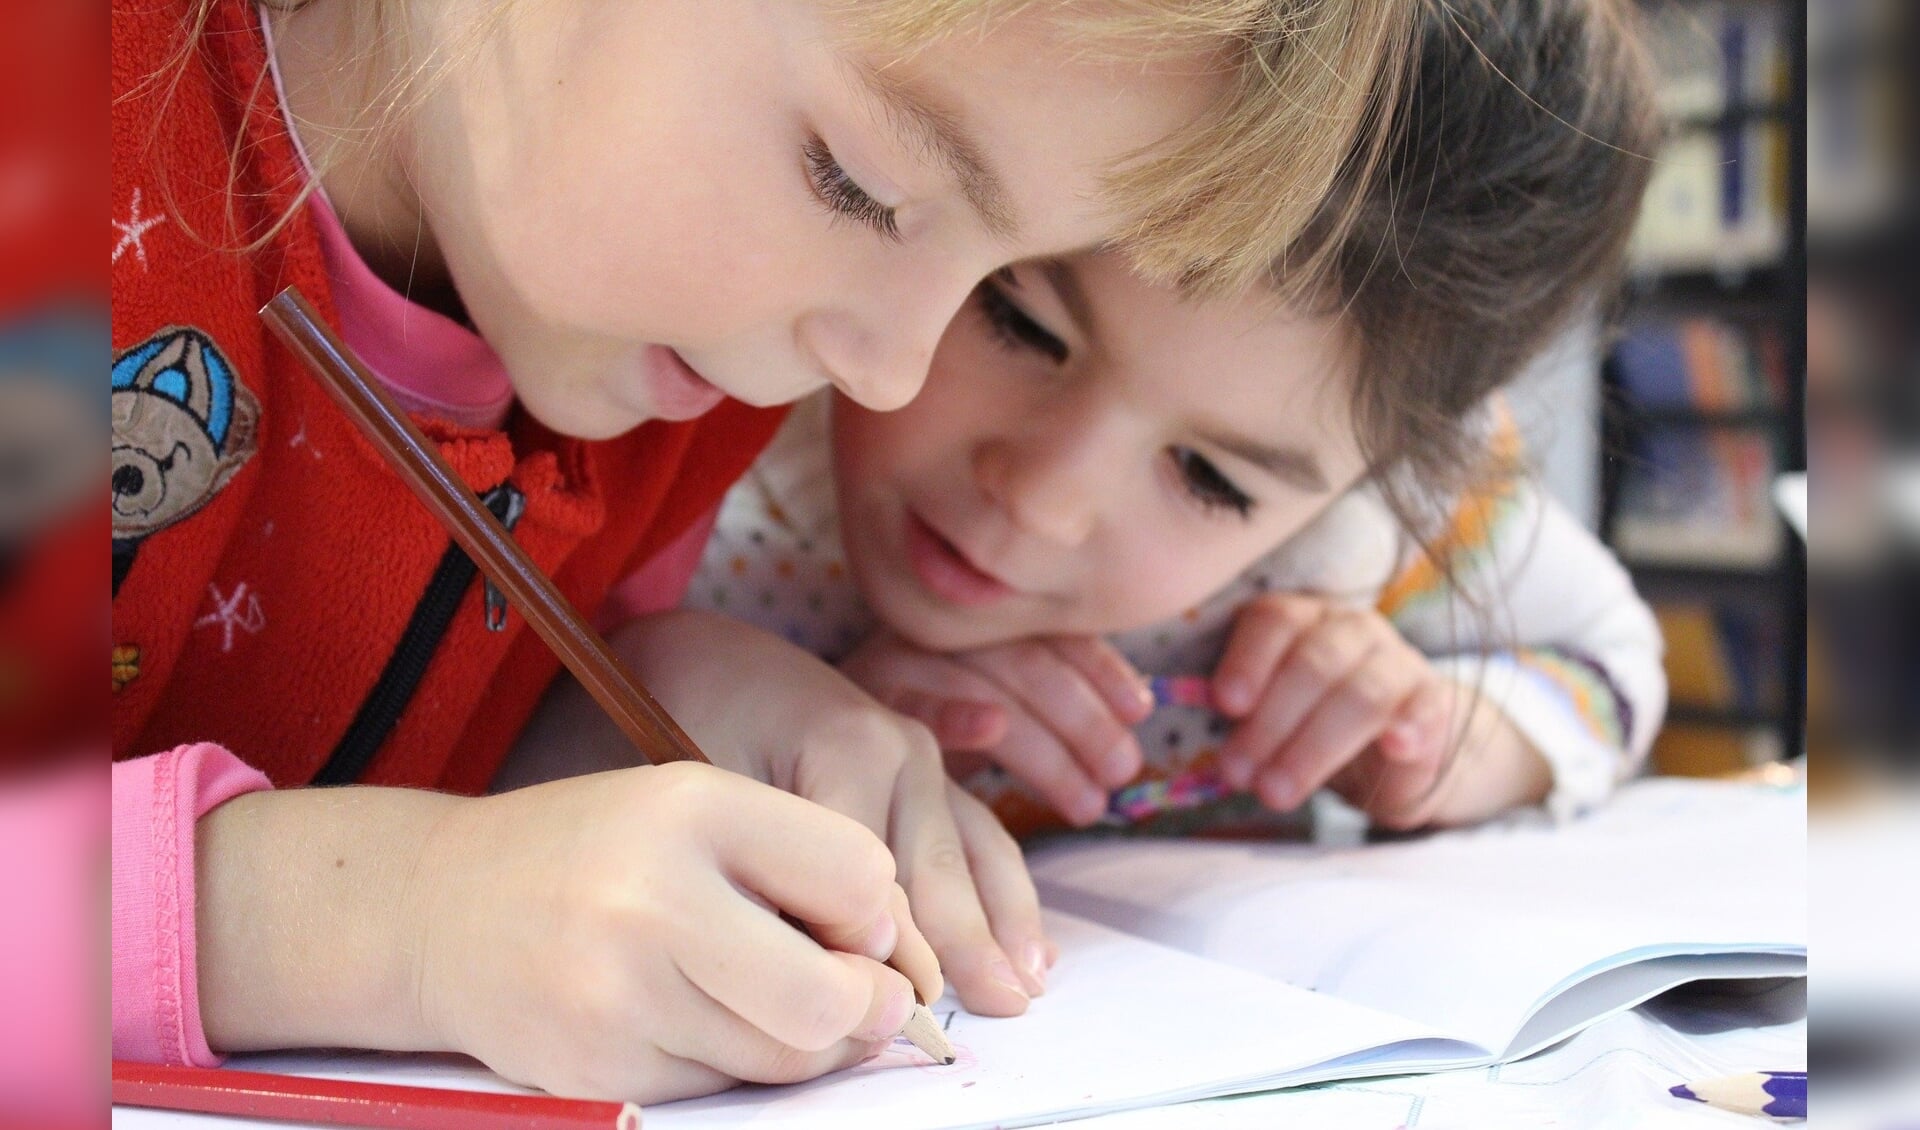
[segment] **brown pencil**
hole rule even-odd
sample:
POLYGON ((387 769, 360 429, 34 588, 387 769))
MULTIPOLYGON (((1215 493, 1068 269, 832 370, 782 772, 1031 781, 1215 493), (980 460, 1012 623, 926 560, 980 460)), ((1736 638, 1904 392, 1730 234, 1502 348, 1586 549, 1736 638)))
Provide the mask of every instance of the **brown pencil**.
MULTIPOLYGON (((360 428, 485 575, 491 580, 649 762, 691 761, 712 763, 529 557, 496 516, 465 485, 341 339, 322 320, 294 286, 279 292, 261 311, 262 318, 288 348, 312 370, 335 401, 360 428)), ((952 1048, 916 992, 916 1007, 902 1035, 937 1062, 953 1062, 952 1048)))

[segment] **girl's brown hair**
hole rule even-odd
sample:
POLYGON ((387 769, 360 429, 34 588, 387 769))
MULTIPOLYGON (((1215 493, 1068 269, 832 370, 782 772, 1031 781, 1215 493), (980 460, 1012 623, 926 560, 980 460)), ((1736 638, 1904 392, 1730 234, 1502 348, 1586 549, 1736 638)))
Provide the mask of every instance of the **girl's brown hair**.
POLYGON ((1625 245, 1647 182, 1660 129, 1633 0, 1427 0, 1384 159, 1373 176, 1346 175, 1302 241, 1311 255, 1332 247, 1333 271, 1319 294, 1346 314, 1356 332, 1362 357, 1351 403, 1360 444, 1390 505, 1415 536, 1421 536, 1426 502, 1469 487, 1486 470, 1486 436, 1464 427, 1476 408, 1617 284, 1625 245))
MULTIPOLYGON (((1320 300, 1345 314, 1357 340, 1359 363, 1349 406, 1376 488, 1408 537, 1458 598, 1450 612, 1489 620, 1497 593, 1464 592, 1458 582, 1458 552, 1436 501, 1462 498, 1453 526, 1484 528, 1503 479, 1515 473, 1514 454, 1469 424, 1479 407, 1582 314, 1614 291, 1660 132, 1634 0, 1421 0, 1422 19, 1383 159, 1372 173, 1352 160, 1295 254, 1276 263, 1276 275, 1305 259, 1331 260, 1331 274, 1316 280, 1320 300)), ((1446 757, 1457 759, 1483 715, 1477 695, 1446 757)))

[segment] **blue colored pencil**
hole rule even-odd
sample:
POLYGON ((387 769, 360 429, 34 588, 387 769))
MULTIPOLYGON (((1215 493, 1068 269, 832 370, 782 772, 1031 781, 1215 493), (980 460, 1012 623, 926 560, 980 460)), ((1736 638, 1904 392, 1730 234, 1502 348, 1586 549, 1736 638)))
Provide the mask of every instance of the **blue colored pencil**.
POLYGON ((1670 1088, 1670 1093, 1680 1098, 1701 1102, 1738 1113, 1768 1116, 1777 1119, 1805 1119, 1807 1110, 1807 1075, 1802 1072, 1753 1072, 1679 1085, 1670 1088))

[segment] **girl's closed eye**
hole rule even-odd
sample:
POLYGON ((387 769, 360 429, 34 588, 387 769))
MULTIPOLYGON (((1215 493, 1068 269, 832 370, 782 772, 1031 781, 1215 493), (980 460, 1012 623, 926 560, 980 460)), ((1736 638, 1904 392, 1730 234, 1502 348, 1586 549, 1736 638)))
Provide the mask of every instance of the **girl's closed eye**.
POLYGON ((1007 274, 1005 270, 979 284, 978 292, 982 310, 989 326, 1002 344, 1014 351, 1036 351, 1047 357, 1055 364, 1064 363, 1070 354, 1067 345, 1028 314, 1009 296, 997 279, 1007 274))
POLYGON ((1168 451, 1185 492, 1207 512, 1230 511, 1243 519, 1250 517, 1257 501, 1238 487, 1217 468, 1214 463, 1192 448, 1176 446, 1168 451))
POLYGON ((809 180, 818 199, 834 215, 848 218, 868 227, 892 242, 901 242, 895 209, 876 200, 848 174, 821 138, 814 136, 802 147, 809 180))

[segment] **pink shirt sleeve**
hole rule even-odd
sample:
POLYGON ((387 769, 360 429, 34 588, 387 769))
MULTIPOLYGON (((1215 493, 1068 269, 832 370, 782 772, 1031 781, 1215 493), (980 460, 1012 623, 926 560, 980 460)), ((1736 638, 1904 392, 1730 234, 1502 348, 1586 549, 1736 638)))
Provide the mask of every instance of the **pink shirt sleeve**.
POLYGON ((272 787, 265 776, 217 744, 198 743, 112 766, 112 1041, 114 1057, 155 1063, 215 1066, 220 1061, 207 1044, 197 998, 195 914, 195 826, 200 816, 237 795, 272 787))
POLYGON ((610 592, 597 625, 602 632, 608 632, 639 616, 671 609, 680 605, 714 527, 720 510, 716 508, 691 524, 686 532, 639 568, 617 583, 610 592))

